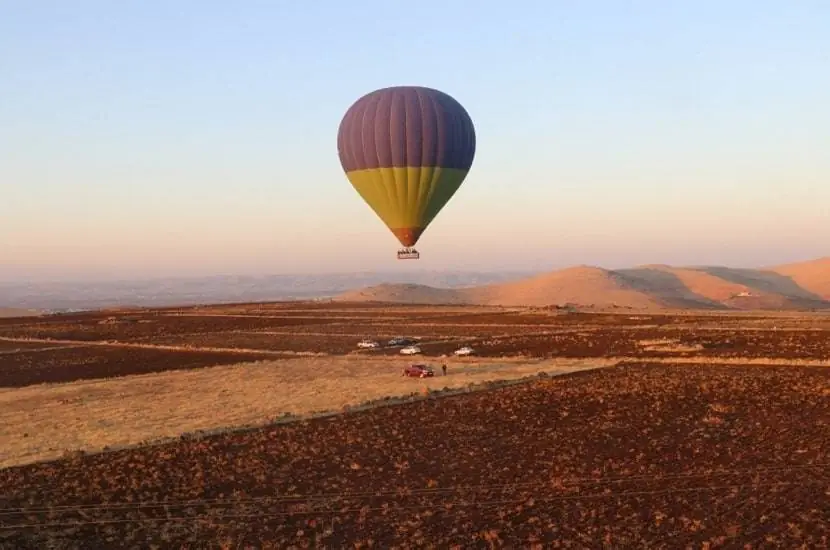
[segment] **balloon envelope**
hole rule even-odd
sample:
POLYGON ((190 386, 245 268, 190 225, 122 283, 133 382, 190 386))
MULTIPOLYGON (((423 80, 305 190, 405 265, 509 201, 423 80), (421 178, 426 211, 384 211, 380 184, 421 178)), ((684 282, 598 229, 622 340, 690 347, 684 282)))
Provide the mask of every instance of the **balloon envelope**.
POLYGON ((398 86, 373 91, 358 99, 345 113, 338 130, 338 150, 340 161, 348 179, 360 195, 405 247, 413 246, 430 223, 456 192, 466 177, 473 161, 476 143, 474 126, 468 113, 460 103, 446 93, 430 88, 414 86, 398 86))

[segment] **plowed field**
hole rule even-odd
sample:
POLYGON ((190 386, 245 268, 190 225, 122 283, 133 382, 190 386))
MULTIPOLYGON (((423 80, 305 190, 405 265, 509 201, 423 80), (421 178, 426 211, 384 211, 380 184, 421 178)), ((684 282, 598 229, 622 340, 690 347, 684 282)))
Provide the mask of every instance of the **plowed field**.
POLYGON ((79 380, 105 378, 165 371, 189 369, 258 360, 265 357, 257 354, 162 350, 149 348, 109 347, 78 347, 64 346, 54 350, 40 351, 22 351, 12 354, 0 354, 0 387, 18 387, 42 383, 61 383, 79 380))
POLYGON ((0 548, 520 548, 742 548, 830 548, 830 393, 830 318, 818 315, 586 314, 539 310, 296 302, 77 314, 0 320, 0 439, 0 459, 6 464, 31 464, 0 469, 0 548), (422 355, 406 359, 387 340, 399 336, 419 337, 422 355), (421 380, 399 375, 408 362, 430 363, 439 376, 421 380), (469 384, 524 377, 534 380, 494 390, 472 392, 469 384), (88 455, 83 452, 173 436, 173 442, 88 455), (364 337, 379 340, 381 349, 360 351, 355 344, 364 337), (318 418, 290 416, 321 410, 353 412, 318 418), (451 353, 464 344, 474 347, 475 356, 459 360, 451 353), (386 405, 354 412, 354 406, 372 398, 386 405), (395 397, 422 393, 423 400, 395 405, 395 397), (459 395, 435 397, 444 386, 457 389, 459 395), (32 461, 61 455, 66 459, 36 465, 32 461), (556 378, 554 373, 604 367, 556 378))
POLYGON ((59 548, 192 547, 206 541, 271 548, 511 548, 526 547, 633 548, 822 548, 830 541, 830 482, 824 472, 830 461, 830 373, 827 369, 653 366, 633 365, 519 386, 202 439, 0 471, 3 493, 0 538, 9 548, 43 548, 49 541, 59 548))

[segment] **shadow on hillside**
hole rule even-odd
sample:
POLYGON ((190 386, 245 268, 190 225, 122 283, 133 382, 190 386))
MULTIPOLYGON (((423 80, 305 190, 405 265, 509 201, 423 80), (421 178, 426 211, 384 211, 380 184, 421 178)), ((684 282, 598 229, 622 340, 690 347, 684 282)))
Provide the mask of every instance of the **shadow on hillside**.
POLYGON ((756 291, 780 295, 790 298, 795 298, 812 302, 826 307, 828 303, 822 297, 807 290, 800 286, 790 277, 773 272, 747 269, 741 269, 715 266, 710 267, 696 267, 691 269, 709 274, 730 282, 746 286, 756 291))
POLYGON ((621 283, 633 290, 644 293, 660 301, 670 307, 708 309, 730 309, 726 306, 692 291, 674 274, 657 269, 649 268, 632 268, 613 271, 619 278, 621 283))

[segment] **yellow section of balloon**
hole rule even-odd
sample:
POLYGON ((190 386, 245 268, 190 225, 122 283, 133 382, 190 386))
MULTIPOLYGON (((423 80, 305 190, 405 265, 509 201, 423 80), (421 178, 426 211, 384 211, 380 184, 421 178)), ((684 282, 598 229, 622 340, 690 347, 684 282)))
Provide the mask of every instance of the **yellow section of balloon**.
POLYGON ((467 176, 468 170, 462 170, 437 167, 391 167, 350 171, 346 173, 348 179, 363 199, 390 230, 403 229, 425 229, 459 188, 467 176))

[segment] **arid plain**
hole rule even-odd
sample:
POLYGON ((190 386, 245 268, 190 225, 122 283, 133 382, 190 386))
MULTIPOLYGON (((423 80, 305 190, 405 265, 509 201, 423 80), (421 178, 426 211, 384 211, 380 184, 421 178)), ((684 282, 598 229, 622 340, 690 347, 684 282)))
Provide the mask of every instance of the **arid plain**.
POLYGON ((685 548, 818 548, 830 545, 830 365, 830 316, 821 313, 685 312, 678 311, 591 313, 552 308, 398 305, 338 301, 208 306, 0 319, 0 547, 5 548, 685 548), (417 337, 421 356, 401 356, 399 347, 359 350, 355 344, 366 337, 383 343, 396 336, 417 337), (412 362, 432 364, 437 376, 423 379, 401 377, 402 368, 412 362), (462 346, 472 346, 476 355, 460 358, 451 353, 462 346))

